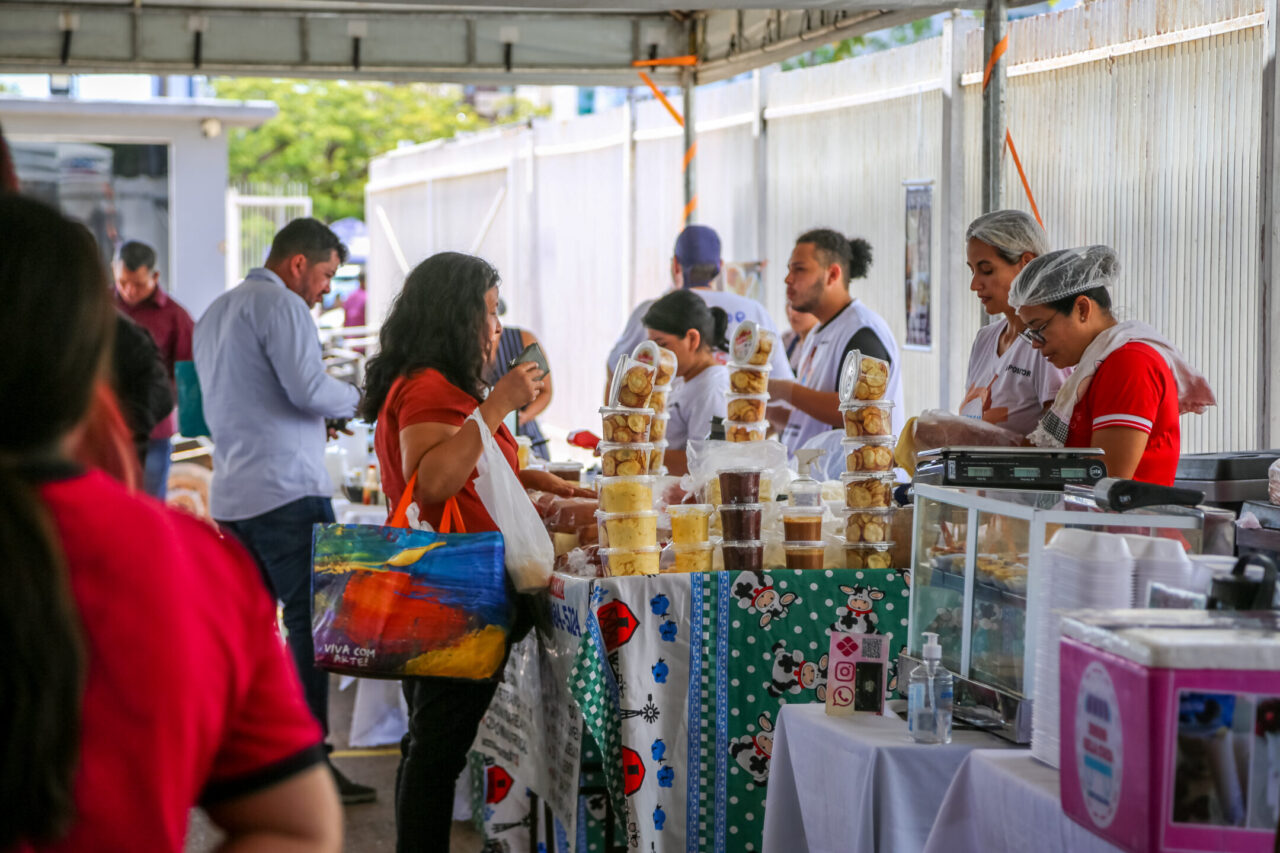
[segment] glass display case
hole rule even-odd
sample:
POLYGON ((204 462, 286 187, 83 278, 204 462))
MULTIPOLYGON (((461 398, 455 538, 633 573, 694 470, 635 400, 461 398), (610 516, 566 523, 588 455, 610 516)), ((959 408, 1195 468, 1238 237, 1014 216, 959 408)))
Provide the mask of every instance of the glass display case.
POLYGON ((936 632, 943 651, 942 663, 955 674, 955 717, 1020 743, 1030 742, 1030 699, 1034 690, 1035 633, 1028 623, 1040 617, 1029 610, 1027 602, 1036 599, 1044 547, 1059 529, 1069 527, 1183 539, 1191 554, 1201 551, 1202 513, 1186 507, 1156 507, 1122 513, 1102 511, 1091 499, 1058 491, 1006 490, 949 487, 915 484, 915 511, 910 580, 911 589, 908 644, 898 668, 901 683, 920 659, 924 632, 936 632))

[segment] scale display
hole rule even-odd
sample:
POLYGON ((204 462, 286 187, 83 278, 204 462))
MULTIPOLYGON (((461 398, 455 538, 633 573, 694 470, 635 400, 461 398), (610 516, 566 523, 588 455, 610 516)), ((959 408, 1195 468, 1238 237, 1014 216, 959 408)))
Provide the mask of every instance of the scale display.
POLYGON ((1025 448, 953 447, 934 450, 919 454, 919 463, 915 481, 938 485, 1049 490, 1060 490, 1067 485, 1092 485, 1107 476, 1102 450, 1095 448, 1025 448))

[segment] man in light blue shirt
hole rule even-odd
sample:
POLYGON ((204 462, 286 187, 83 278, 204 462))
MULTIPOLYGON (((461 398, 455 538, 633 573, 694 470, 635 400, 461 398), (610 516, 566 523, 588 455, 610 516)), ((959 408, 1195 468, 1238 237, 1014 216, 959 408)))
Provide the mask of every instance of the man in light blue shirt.
MULTIPOLYGON (((243 542, 257 560, 276 597, 282 601, 288 638, 310 709, 328 735, 328 674, 314 666, 310 591, 312 524, 333 522, 332 483, 324 465, 326 418, 344 419, 353 416, 361 395, 355 387, 325 373, 318 334, 310 309, 320 301, 348 250, 322 222, 308 218, 291 221, 275 237, 265 267, 251 270, 243 282, 214 301, 194 328, 193 355, 202 390, 204 415, 214 441, 214 471, 210 489, 212 514, 221 526, 243 542)), ((333 769, 344 803, 372 801, 375 790, 352 782, 333 769)))

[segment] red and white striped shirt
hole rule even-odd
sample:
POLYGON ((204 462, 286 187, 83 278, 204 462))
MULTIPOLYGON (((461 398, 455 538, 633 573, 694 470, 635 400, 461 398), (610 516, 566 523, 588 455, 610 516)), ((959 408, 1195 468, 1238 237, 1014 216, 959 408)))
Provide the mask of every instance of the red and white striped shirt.
POLYGON ((1116 427, 1135 429, 1148 434, 1148 443, 1132 479, 1164 485, 1173 485, 1180 452, 1180 434, 1177 385, 1170 368, 1161 354, 1146 344, 1135 341, 1116 349, 1098 368, 1084 395, 1073 410, 1066 445, 1070 447, 1093 447, 1092 431, 1116 427))

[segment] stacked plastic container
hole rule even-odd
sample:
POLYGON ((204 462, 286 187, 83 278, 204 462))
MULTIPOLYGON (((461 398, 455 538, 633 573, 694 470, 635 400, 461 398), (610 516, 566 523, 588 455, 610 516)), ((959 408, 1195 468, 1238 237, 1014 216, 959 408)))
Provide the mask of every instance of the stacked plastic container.
POLYGON ((657 373, 656 365, 625 356, 618 362, 609 396, 609 405, 601 409, 603 439, 598 446, 602 474, 597 483, 600 507, 597 516, 601 559, 606 575, 617 576, 658 574, 660 550, 657 544, 657 513, 653 511, 654 478, 651 474, 654 448, 651 438, 656 416, 650 405, 657 373))
POLYGON ((890 568, 892 560, 889 553, 893 543, 890 537, 894 512, 893 493, 896 481, 894 454, 896 437, 892 435, 891 418, 893 402, 884 399, 888 381, 889 363, 854 351, 847 355, 841 369, 839 390, 841 402, 840 407, 845 433, 842 445, 846 460, 846 472, 841 476, 845 497, 845 552, 847 568, 890 568))
POLYGON ((655 412, 649 440, 652 444, 650 464, 650 471, 655 474, 666 474, 664 459, 668 443, 666 439, 667 426, 670 416, 667 410, 668 397, 677 367, 676 357, 674 353, 661 347, 652 340, 640 343, 633 352, 632 358, 640 363, 655 366, 654 384, 648 405, 655 412))
POLYGON ((752 321, 742 321, 734 330, 731 340, 731 360, 728 365, 730 386, 726 394, 725 439, 731 442, 761 441, 766 438, 769 424, 766 418, 766 411, 769 401, 768 384, 771 368, 769 363, 772 352, 778 341, 773 332, 762 328, 752 321))
POLYGON ((761 482, 764 469, 757 467, 737 467, 723 470, 718 475, 720 498, 718 509, 723 537, 721 547, 724 570, 729 571, 761 571, 764 567, 764 542, 761 536, 763 505, 761 501, 761 482))
POLYGON ((716 508, 708 504, 682 504, 668 506, 667 511, 670 519, 672 539, 672 561, 668 570, 676 573, 709 572, 713 567, 713 543, 710 535, 711 517, 716 508))

